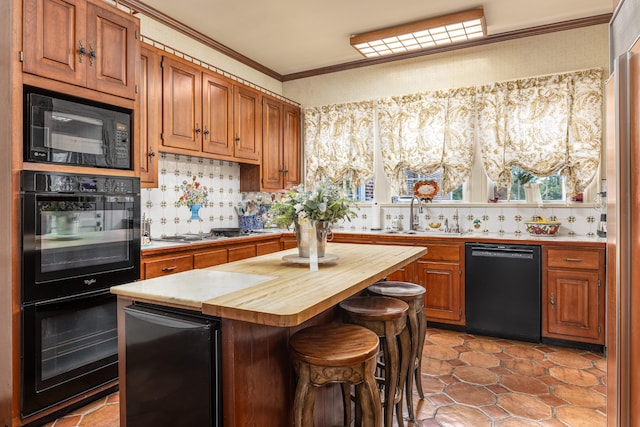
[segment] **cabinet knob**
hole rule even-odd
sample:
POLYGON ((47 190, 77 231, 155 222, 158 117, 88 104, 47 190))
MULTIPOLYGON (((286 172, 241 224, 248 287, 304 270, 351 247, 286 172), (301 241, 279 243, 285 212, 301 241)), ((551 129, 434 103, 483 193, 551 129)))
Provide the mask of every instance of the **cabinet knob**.
POLYGON ((155 157, 156 153, 154 151, 150 151, 152 152, 149 152, 148 156, 151 158, 155 157))
POLYGON ((555 309, 555 298, 554 293, 551 293, 550 298, 550 303, 553 309, 554 307, 555 309))
POLYGON ((238 136, 235 137, 235 141, 237 144, 240 140, 240 137, 238 136))
POLYGON ((80 41, 79 44, 79 51, 78 49, 79 57, 79 62, 82 63, 83 61, 83 59, 86 54, 86 49, 83 45, 82 41, 80 41))
POLYGON ((205 136, 208 136, 210 132, 205 125, 205 129, 203 133, 205 136))
POLYGON ((196 122, 196 127, 195 131, 197 135, 198 134, 202 131, 201 130, 198 124, 196 122))
POLYGON ((89 48, 90 52, 89 53, 89 60, 90 66, 93 66, 94 61, 96 58, 96 53, 92 46, 90 44, 89 48))

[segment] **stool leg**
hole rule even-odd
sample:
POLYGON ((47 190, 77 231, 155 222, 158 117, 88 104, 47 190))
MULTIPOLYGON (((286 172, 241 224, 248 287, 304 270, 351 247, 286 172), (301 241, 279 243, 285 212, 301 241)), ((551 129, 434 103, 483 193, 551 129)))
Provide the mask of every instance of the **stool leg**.
MULTIPOLYGON (((403 427, 404 425, 402 405, 403 399, 403 391, 405 384, 407 378, 411 378, 412 374, 409 370, 412 353, 412 347, 409 328, 405 327, 398 337, 400 350, 400 366, 398 386, 396 390, 395 407, 397 423, 399 427, 403 427)), ((409 412, 409 417, 411 421, 414 421, 414 416, 412 406, 409 412)), ((407 398, 408 405, 411 402, 411 394, 407 398)))
POLYGON ((350 426, 352 418, 351 403, 351 385, 348 383, 341 383, 343 402, 343 422, 345 426, 350 426))
POLYGON ((365 376, 364 381, 356 386, 356 399, 358 412, 362 414, 361 423, 359 424, 360 420, 356 421, 356 426, 360 425, 363 427, 382 427, 382 410, 379 393, 374 375, 373 375, 377 361, 373 359, 370 361, 366 362, 365 376))
POLYGON ((408 359, 408 371, 406 377, 405 399, 406 399, 409 418, 411 421, 415 421, 415 415, 413 401, 413 393, 414 371, 416 368, 416 361, 419 344, 419 323, 418 316, 413 305, 412 305, 409 312, 407 326, 409 330, 410 338, 410 348, 411 348, 408 359))
POLYGON ((313 427, 314 423, 313 414, 315 403, 315 395, 313 387, 311 386, 310 375, 308 366, 301 366, 297 369, 298 373, 298 382, 296 388, 294 402, 294 427, 313 427))
POLYGON ((416 361, 415 378, 416 386, 420 399, 424 399, 424 393, 421 380, 422 364, 422 358, 424 346, 426 335, 427 324, 425 311, 423 310, 417 315, 418 321, 418 338, 419 338, 417 350, 416 361))
POLYGON ((385 386, 384 415, 384 423, 385 427, 392 427, 393 423, 393 411, 395 404, 396 390, 399 376, 400 361, 398 351, 397 337, 395 335, 390 326, 388 326, 389 330, 385 334, 383 342, 385 386))

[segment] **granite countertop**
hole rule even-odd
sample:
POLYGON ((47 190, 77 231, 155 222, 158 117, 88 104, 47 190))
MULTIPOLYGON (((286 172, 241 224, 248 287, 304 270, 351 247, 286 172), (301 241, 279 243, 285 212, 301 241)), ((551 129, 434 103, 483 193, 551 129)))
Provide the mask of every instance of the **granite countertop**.
POLYGON ((296 326, 332 307, 394 271, 416 260, 427 252, 426 248, 418 246, 339 244, 328 243, 327 253, 338 257, 337 261, 319 266, 318 271, 311 271, 308 265, 286 262, 284 256, 297 254, 297 248, 246 259, 200 270, 193 270, 164 277, 139 281, 112 287, 110 292, 129 299, 200 311, 204 314, 229 319, 274 326, 287 327, 296 326))

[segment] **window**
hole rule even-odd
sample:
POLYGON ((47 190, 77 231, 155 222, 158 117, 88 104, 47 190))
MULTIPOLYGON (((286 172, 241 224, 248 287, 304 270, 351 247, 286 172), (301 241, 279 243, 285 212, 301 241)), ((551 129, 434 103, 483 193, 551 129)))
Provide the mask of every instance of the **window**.
MULTIPOLYGON (((529 182, 540 184, 540 190, 543 201, 553 202, 554 201, 564 201, 566 196, 564 188, 564 179, 560 174, 555 174, 548 177, 539 177, 524 171, 517 166, 512 166, 511 171, 512 183, 510 201, 526 201, 524 184, 529 182)), ((507 193, 506 189, 499 189, 493 184, 494 197, 499 200, 507 200, 507 193)))
POLYGON ((365 185, 358 187, 352 187, 349 180, 342 181, 341 186, 346 192, 346 196, 352 200, 364 202, 373 201, 374 197, 374 180, 370 179, 365 185))

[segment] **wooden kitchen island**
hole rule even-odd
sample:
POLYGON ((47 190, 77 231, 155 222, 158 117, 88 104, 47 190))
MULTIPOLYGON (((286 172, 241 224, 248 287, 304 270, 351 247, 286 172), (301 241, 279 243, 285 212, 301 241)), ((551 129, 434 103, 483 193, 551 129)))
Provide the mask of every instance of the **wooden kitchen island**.
MULTIPOLYGON (((288 356, 288 339, 296 331, 307 326, 339 320, 337 304, 393 272, 416 260, 428 252, 425 247, 381 245, 366 245, 331 243, 327 246, 327 254, 339 256, 335 263, 321 264, 318 271, 311 272, 308 265, 283 262, 283 256, 297 254, 297 248, 221 265, 202 270, 193 270, 161 278, 145 280, 112 288, 112 292, 118 295, 118 317, 121 426, 126 426, 126 391, 124 386, 126 359, 125 348, 124 307, 135 301, 190 310, 221 318, 222 350, 222 374, 223 418, 225 427, 259 426, 264 427, 284 427, 292 425, 292 410, 295 382, 294 372, 288 356)), ((339 387, 328 387, 319 394, 315 412, 317 427, 341 424, 342 418, 339 387)))

